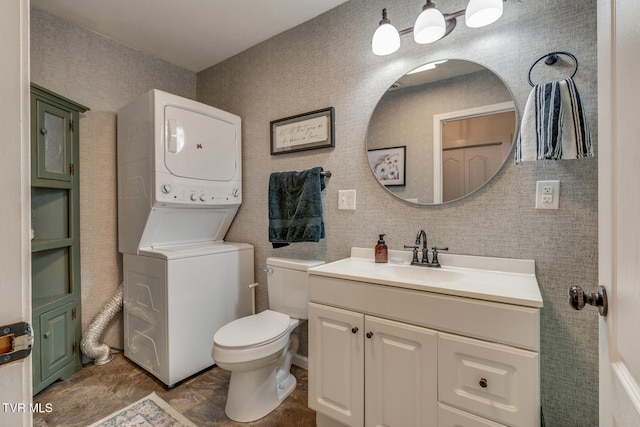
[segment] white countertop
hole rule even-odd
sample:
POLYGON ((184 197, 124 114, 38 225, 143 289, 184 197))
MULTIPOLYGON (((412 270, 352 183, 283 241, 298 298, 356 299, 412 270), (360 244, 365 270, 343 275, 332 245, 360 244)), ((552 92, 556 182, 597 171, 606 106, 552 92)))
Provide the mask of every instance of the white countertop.
POLYGON ((412 255, 409 251, 389 250, 389 263, 374 263, 374 249, 360 248, 352 248, 351 257, 309 269, 309 274, 337 278, 414 290, 539 308, 543 307, 543 301, 535 275, 535 262, 531 260, 523 260, 500 258, 470 256, 438 253, 442 268, 434 268, 409 265, 412 255))

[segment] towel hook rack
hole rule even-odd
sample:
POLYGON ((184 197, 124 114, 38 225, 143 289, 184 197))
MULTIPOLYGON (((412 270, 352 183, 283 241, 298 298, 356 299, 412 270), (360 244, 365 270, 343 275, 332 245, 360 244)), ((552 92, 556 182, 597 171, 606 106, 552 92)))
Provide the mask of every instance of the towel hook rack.
POLYGON ((319 173, 321 174, 320 175, 324 177, 330 178, 332 175, 331 171, 323 171, 319 173))
POLYGON ((563 51, 558 51, 554 52, 551 52, 544 55, 535 61, 529 69, 528 78, 529 83, 533 88, 534 84, 531 79, 531 73, 533 69, 541 60, 545 59, 545 65, 552 65, 556 63, 558 59, 558 55, 565 55, 569 57, 573 60, 574 64, 573 72, 570 77, 573 78, 577 72, 578 66, 578 60, 574 55, 569 52, 563 51))

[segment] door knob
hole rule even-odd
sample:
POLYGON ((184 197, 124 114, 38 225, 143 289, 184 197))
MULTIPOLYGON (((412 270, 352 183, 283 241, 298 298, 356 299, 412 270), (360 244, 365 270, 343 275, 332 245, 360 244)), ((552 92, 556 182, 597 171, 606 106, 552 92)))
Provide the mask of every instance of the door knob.
POLYGON ((585 293, 580 286, 575 285, 569 288, 568 294, 569 300, 569 304, 576 310, 582 310, 586 304, 598 307, 600 315, 604 317, 607 315, 608 307, 608 300, 606 290, 603 286, 598 286, 597 292, 591 293, 585 293))

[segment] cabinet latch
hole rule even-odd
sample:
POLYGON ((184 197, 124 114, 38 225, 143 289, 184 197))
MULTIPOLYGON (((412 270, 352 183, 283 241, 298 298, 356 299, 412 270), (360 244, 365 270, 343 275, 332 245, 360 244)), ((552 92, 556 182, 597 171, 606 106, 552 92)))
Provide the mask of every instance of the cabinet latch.
POLYGON ((0 327, 0 365, 8 363, 28 357, 31 351, 33 343, 33 336, 30 325, 25 322, 17 323, 0 327))

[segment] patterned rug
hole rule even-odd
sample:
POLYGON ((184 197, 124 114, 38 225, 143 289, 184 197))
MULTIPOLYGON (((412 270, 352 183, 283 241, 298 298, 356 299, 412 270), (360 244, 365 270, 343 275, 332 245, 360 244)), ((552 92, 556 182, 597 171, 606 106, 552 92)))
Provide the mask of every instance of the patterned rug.
POLYGON ((177 427, 198 427, 170 406, 170 405, 152 392, 150 395, 112 414, 93 424, 88 427, 116 427, 121 426, 154 427, 158 426, 177 427))

